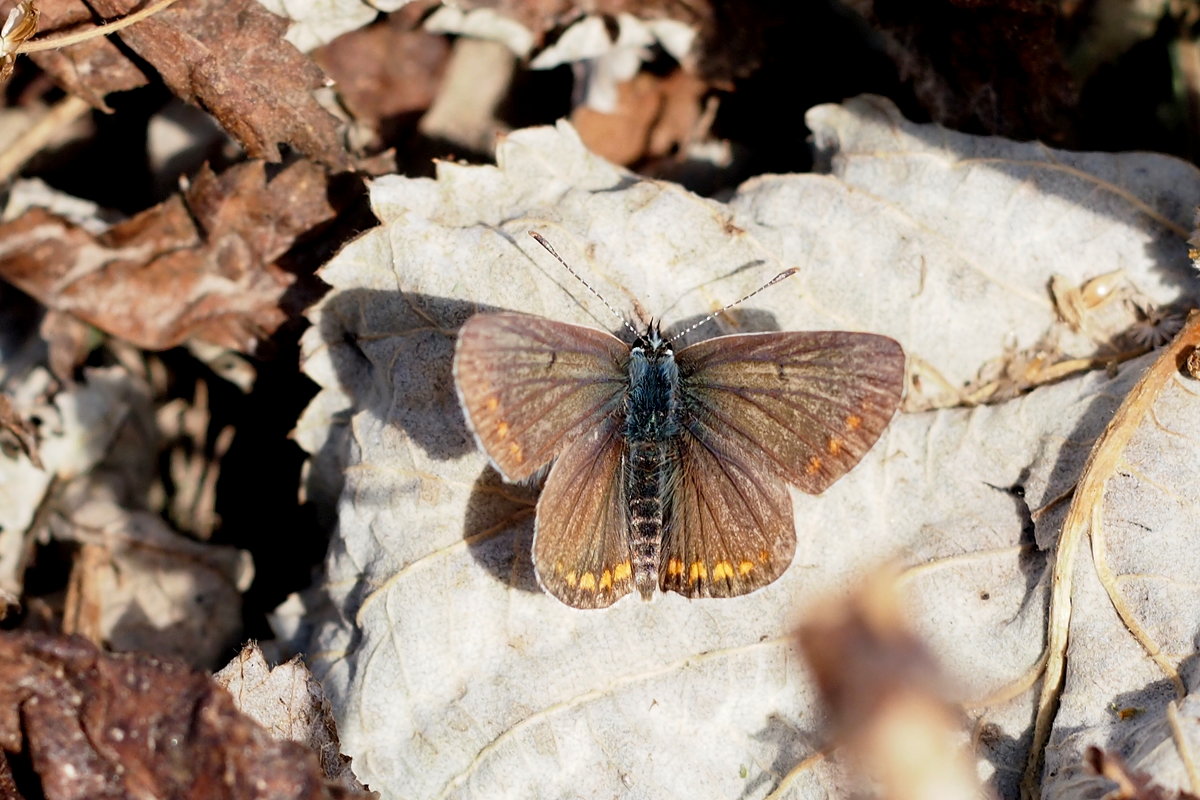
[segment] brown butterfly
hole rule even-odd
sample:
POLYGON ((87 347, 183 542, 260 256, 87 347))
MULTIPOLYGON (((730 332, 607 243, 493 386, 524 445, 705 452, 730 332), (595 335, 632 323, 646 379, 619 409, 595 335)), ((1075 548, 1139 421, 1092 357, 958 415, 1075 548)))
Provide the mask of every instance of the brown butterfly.
POLYGON ((895 412, 902 394, 905 355, 897 342, 884 336, 840 331, 747 333, 709 339, 676 352, 653 325, 630 346, 607 332, 518 313, 480 313, 468 320, 459 331, 453 369, 461 404, 479 444, 507 480, 524 481, 554 460, 536 509, 533 562, 541 586, 565 604, 578 608, 605 608, 635 588, 648 600, 656 588, 693 597, 732 597, 753 591, 775 581, 793 560, 796 537, 788 483, 817 495, 852 468, 874 444, 895 412))

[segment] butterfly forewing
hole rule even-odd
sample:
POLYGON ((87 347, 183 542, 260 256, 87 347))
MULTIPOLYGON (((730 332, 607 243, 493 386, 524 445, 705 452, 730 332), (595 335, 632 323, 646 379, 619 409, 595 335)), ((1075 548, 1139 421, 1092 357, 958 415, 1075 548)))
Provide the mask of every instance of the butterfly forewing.
POLYGON ((620 429, 621 418, 611 416, 601 421, 595 429, 574 440, 559 456, 551 470, 538 503, 533 548, 533 560, 541 585, 561 601, 576 608, 601 608, 609 605, 632 590, 632 569, 628 524, 628 503, 624 493, 624 469, 627 447, 620 429))
POLYGON ((620 407, 625 387, 625 364, 630 348, 606 332, 517 313, 485 313, 470 318, 460 329, 454 363, 454 374, 461 401, 474 434, 502 474, 510 480, 524 480, 552 459, 570 440, 591 433, 620 407))
POLYGON ((762 333, 727 336, 698 343, 678 352, 685 429, 721 460, 746 451, 770 471, 810 494, 820 493, 860 461, 887 426, 901 399, 904 375, 904 354, 895 340, 878 335, 835 331, 831 332, 762 333))
POLYGON ((692 597, 729 597, 744 594, 773 582, 790 564, 796 544, 791 500, 784 482, 751 448, 729 446, 730 442, 702 431, 697 435, 685 433, 677 442, 677 462, 668 496, 670 521, 665 532, 659 571, 659 588, 692 597))

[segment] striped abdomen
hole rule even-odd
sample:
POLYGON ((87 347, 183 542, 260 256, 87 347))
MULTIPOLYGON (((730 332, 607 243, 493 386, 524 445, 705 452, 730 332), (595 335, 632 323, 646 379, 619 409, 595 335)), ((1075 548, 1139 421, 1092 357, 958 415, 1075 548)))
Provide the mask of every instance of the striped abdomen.
POLYGON ((661 484, 661 471, 665 462, 662 444, 654 442, 630 441, 625 490, 629 509, 629 533, 635 586, 644 599, 650 599, 658 585, 658 573, 663 527, 663 510, 661 484))

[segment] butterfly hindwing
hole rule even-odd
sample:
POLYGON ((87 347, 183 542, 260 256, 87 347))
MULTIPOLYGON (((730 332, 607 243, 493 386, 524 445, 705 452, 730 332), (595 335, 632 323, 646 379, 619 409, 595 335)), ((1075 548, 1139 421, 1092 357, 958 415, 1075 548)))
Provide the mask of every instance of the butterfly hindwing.
POLYGON ((678 353, 685 428, 723 458, 744 451, 755 452, 766 468, 809 494, 819 494, 858 463, 885 429, 900 402, 904 377, 904 356, 899 344, 886 336, 840 331, 742 334, 715 338, 688 347, 678 353))
POLYGON ((594 431, 601 421, 619 409, 626 384, 624 365, 630 348, 607 332, 518 313, 486 313, 475 315, 462 325, 458 338, 453 369, 462 407, 479 443, 505 477, 515 481, 530 477, 576 437, 594 431))
POLYGON ((732 450, 718 437, 712 441, 686 433, 676 442, 677 460, 668 494, 669 522, 665 529, 659 568, 659 586, 664 591, 674 591, 689 597, 730 597, 745 594, 772 582, 790 565, 796 543, 791 500, 784 481, 747 448, 732 450))
POLYGON ((609 416, 564 449, 551 469, 538 503, 533 548, 533 560, 540 584, 561 601, 576 608, 601 608, 609 605, 632 590, 632 570, 628 522, 628 504, 624 490, 627 447, 620 429, 621 419, 609 416))

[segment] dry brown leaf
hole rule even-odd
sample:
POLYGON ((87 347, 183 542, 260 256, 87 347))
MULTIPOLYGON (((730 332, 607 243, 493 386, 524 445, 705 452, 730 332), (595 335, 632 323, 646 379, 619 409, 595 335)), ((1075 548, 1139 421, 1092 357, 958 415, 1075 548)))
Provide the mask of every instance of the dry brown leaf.
MULTIPOLYGON (((277 145, 283 142, 309 158, 331 167, 345 169, 350 167, 336 119, 319 105, 311 92, 328 82, 318 66, 283 38, 287 24, 253 0, 193 0, 175 5, 119 32, 119 39, 156 69, 169 88, 180 98, 209 112, 245 149, 250 157, 276 162, 282 159, 277 145)), ((95 40, 38 57, 39 64, 61 80, 66 87, 101 109, 107 93, 140 85, 146 80, 113 44, 95 40)), ((43 30, 94 20, 94 13, 78 1, 61 0, 44 10, 43 30)), ((138 0, 92 0, 94 12, 109 20, 124 16, 140 7, 138 0)))
POLYGON ((1156 785, 1147 773, 1131 770, 1119 755, 1093 746, 1089 747, 1085 755, 1088 766, 1098 775, 1102 775, 1117 784, 1118 789, 1104 796, 1106 800, 1197 800, 1197 795, 1186 791, 1170 791, 1156 785))
MULTIPOLYGON (((149 81, 144 74, 113 41, 105 37, 99 37, 68 47, 31 53, 29 57, 42 69, 49 74, 67 91, 83 99, 92 106, 103 111, 112 111, 103 100, 109 93, 129 90, 146 85, 149 81)), ((79 0, 42 0, 40 28, 44 33, 63 34, 95 25, 95 14, 79 0)))
POLYGON ((293 742, 278 740, 237 710, 230 696, 209 677, 178 662, 141 655, 107 655, 80 638, 1 633, 0 638, 0 746, 10 754, 23 754, 46 799, 83 798, 102 800, 133 797, 212 798, 288 797, 297 798, 371 797, 369 793, 344 790, 325 781, 314 753, 293 742))
POLYGON ((69 312, 105 331, 147 349, 167 349, 192 337, 245 352, 285 320, 279 301, 292 279, 272 263, 294 245, 296 237, 335 215, 325 198, 326 178, 322 169, 309 162, 295 163, 268 181, 263 162, 249 162, 218 175, 203 169, 187 191, 96 236, 76 225, 36 207, 0 227, 0 275, 52 309, 69 312))
POLYGON ((7 394, 0 394, 0 448, 5 448, 14 445, 27 456, 31 463, 40 469, 44 468, 39 455, 35 426, 21 415, 14 407, 11 400, 7 394))
POLYGON ((886 571, 867 578, 849 599, 840 596, 820 603, 807 612, 797 636, 828 711, 834 737, 849 747, 852 756, 865 772, 879 782, 883 791, 871 794, 893 800, 986 796, 974 773, 973 759, 967 748, 962 717, 946 702, 943 678, 926 646, 909 630, 903 618, 895 574, 886 571))
POLYGON ((644 71, 618 86, 617 107, 612 113, 604 113, 585 106, 577 107, 570 118, 590 150, 618 164, 630 164, 646 158, 655 158, 681 152, 702 132, 697 129, 702 115, 702 98, 708 90, 707 84, 684 70, 678 69, 663 78, 644 71))
POLYGON ((382 141, 395 141, 395 129, 415 125, 415 118, 428 109, 435 99, 450 50, 447 38, 420 29, 421 18, 429 11, 429 3, 412 2, 386 17, 382 22, 343 35, 312 53, 313 58, 336 82, 340 97, 355 119, 377 131, 382 141))
POLYGON ((65 383, 73 380, 75 372, 86 360, 94 345, 100 338, 97 330, 71 314, 50 309, 46 313, 39 327, 40 336, 47 342, 49 367, 54 376, 65 383))

